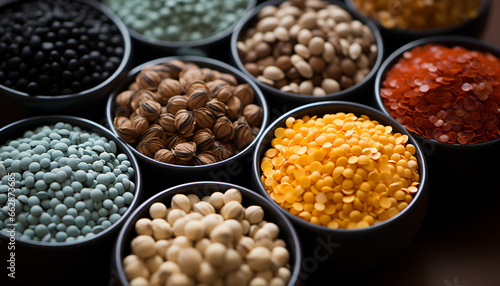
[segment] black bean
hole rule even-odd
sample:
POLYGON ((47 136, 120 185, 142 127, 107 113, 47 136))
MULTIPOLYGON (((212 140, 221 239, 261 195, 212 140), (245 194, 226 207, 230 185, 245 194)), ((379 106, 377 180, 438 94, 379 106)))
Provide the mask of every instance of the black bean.
POLYGON ((43 42, 41 47, 43 51, 47 51, 49 52, 53 50, 54 48, 54 44, 51 42, 43 42))

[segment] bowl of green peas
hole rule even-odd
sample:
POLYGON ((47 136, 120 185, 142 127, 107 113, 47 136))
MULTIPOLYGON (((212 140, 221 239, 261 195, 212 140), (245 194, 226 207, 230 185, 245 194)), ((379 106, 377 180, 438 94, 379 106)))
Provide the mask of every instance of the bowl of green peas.
POLYGON ((141 174, 136 159, 128 147, 103 127, 86 119, 68 116, 38 116, 15 122, 0 129, 0 233, 1 255, 5 260, 2 264, 16 283, 65 285, 77 275, 80 283, 89 283, 106 279, 112 246, 120 228, 129 215, 139 203, 142 192, 141 174))
POLYGON ((166 1, 150 0, 146 1, 132 0, 107 0, 105 4, 118 15, 128 27, 133 40, 140 45, 163 51, 172 51, 179 55, 207 55, 211 50, 222 56, 220 49, 230 45, 224 44, 230 36, 237 21, 248 11, 256 6, 257 0, 229 0, 207 1, 190 1, 172 0, 166 1))

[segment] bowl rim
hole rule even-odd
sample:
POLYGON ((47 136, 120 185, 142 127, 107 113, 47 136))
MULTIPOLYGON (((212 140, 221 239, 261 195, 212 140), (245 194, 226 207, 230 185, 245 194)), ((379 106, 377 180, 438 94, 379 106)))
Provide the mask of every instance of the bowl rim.
MULTIPOLYGON (((104 230, 92 237, 81 240, 77 240, 69 242, 46 242, 30 240, 16 236, 16 241, 26 245, 31 245, 35 247, 42 247, 55 248, 63 250, 87 246, 104 239, 114 232, 118 233, 123 224, 140 202, 143 191, 142 177, 138 162, 128 146, 116 138, 116 136, 107 129, 99 124, 87 119, 73 116, 63 115, 43 115, 22 119, 0 128, 0 138, 6 136, 6 132, 10 134, 23 133, 29 130, 33 130, 40 126, 56 124, 58 122, 68 123, 74 126, 77 126, 88 132, 94 132, 116 142, 117 148, 117 152, 126 154, 131 165, 134 170, 134 182, 135 186, 133 199, 125 213, 120 218, 120 219, 104 230)), ((0 230, 0 237, 4 237, 9 238, 9 235, 0 230)), ((16 140, 13 138, 7 138, 7 140, 0 141, 2 145, 11 140, 16 140)))
MULTIPOLYGON (((88 89, 75 93, 68 94, 48 95, 41 94, 31 95, 0 84, 0 93, 4 93, 10 97, 27 101, 39 101, 41 100, 54 103, 57 102, 63 102, 77 98, 86 97, 92 95, 106 96, 105 93, 98 94, 102 89, 108 86, 118 79, 125 71, 131 58, 132 50, 132 45, 130 35, 124 23, 106 6, 96 0, 75 0, 78 2, 91 7, 104 15, 119 29, 119 33, 123 40, 123 47, 124 51, 119 65, 113 73, 101 83, 88 89)), ((10 0, 0 4, 2 8, 8 5, 13 5, 25 2, 20 0, 10 0)))
POLYGON ((251 22, 255 20, 255 16, 266 6, 276 6, 287 0, 267 0, 246 13, 238 22, 231 37, 230 47, 232 60, 239 69, 257 83, 260 88, 272 97, 292 100, 304 103, 328 100, 339 100, 345 97, 356 96, 356 90, 369 85, 374 78, 378 69, 383 61, 384 55, 384 45, 382 37, 378 27, 373 21, 369 21, 353 13, 346 7, 345 3, 338 0, 325 0, 332 4, 340 7, 350 14, 353 20, 358 20, 365 25, 369 27, 374 37, 377 48, 377 54, 376 59, 368 74, 363 79, 363 80, 352 86, 334 93, 327 94, 323 96, 304 95, 289 92, 285 92, 261 82, 248 72, 243 63, 238 53, 237 44, 243 32, 246 31, 251 22))
POLYGON ((425 200, 428 190, 428 171, 426 159, 418 142, 404 127, 391 117, 372 107, 359 103, 340 101, 326 101, 312 103, 298 107, 284 114, 277 119, 266 128, 265 133, 259 140, 258 145, 253 155, 252 170, 252 179, 261 194, 277 208, 279 208, 293 223, 312 231, 330 233, 336 235, 355 235, 369 233, 389 227, 392 223, 396 222, 401 218, 408 215, 418 202, 425 200), (308 110, 317 108, 331 108, 335 111, 316 112, 318 113, 313 115, 326 114, 332 114, 338 112, 353 113, 357 116, 363 115, 367 115, 371 120, 375 120, 385 125, 389 125, 393 127, 393 133, 400 133, 408 136, 408 143, 415 146, 416 151, 414 156, 417 158, 419 166, 419 190, 405 209, 393 217, 385 221, 377 223, 368 227, 355 229, 332 229, 325 226, 313 224, 298 217, 290 213, 271 198, 261 182, 260 161, 261 163, 260 153, 269 146, 270 142, 265 142, 266 139, 276 128, 284 126, 284 123, 288 117, 295 117, 298 113, 302 118, 302 114, 313 116, 308 110), (352 109, 362 110, 362 114, 359 111, 353 112, 352 109), (334 110, 339 109, 339 111, 334 110))
MULTIPOLYGON (((123 282, 128 282, 123 269, 123 263, 125 244, 127 237, 131 235, 133 224, 139 219, 143 217, 139 213, 147 211, 144 209, 156 202, 163 202, 166 206, 170 202, 165 200, 176 194, 199 194, 189 191, 194 188, 211 186, 220 190, 220 191, 232 188, 236 188, 242 193, 243 203, 246 197, 255 202, 252 204, 266 205, 271 212, 279 218, 279 224, 283 224, 287 226, 286 231, 290 233, 294 245, 287 245, 287 249, 295 249, 295 259, 289 263, 293 264, 293 269, 290 269, 292 275, 287 285, 294 285, 298 282, 301 269, 302 257, 302 250, 299 236, 292 223, 279 211, 274 208, 271 203, 257 193, 245 187, 226 182, 210 181, 197 181, 193 182, 185 183, 165 189, 149 198, 136 208, 123 225, 113 248, 113 263, 116 268, 118 278, 123 282)), ((280 226, 280 235, 284 234, 280 226)), ((267 210, 264 217, 269 216, 267 210)))
MULTIPOLYGON (((458 46, 458 45, 468 49, 478 50, 491 53, 500 59, 500 48, 487 43, 475 38, 465 36, 443 35, 423 38, 415 40, 404 45, 399 48, 386 58, 380 67, 375 78, 374 89, 375 103, 380 110, 386 115, 393 118, 386 109, 380 94, 381 84, 389 68, 393 66, 401 57, 403 53, 416 47, 428 44, 440 44, 447 47, 458 46), (470 49, 469 46, 475 47, 470 49)), ((422 142, 428 142, 442 148, 449 148, 455 150, 472 150, 496 144, 500 141, 500 138, 484 142, 472 144, 446 143, 440 142, 434 139, 426 138, 418 134, 408 131, 413 136, 422 142)), ((407 130, 406 127, 402 126, 407 130)))
POLYGON ((352 0, 345 0, 346 5, 348 6, 351 11, 361 17, 373 22, 378 26, 380 30, 395 34, 396 35, 403 35, 406 37, 411 37, 415 38, 428 37, 435 35, 441 35, 452 34, 468 26, 472 23, 476 21, 483 15, 487 12, 491 1, 489 0, 482 0, 477 8, 477 12, 475 18, 468 18, 467 20, 455 25, 451 26, 438 28, 418 29, 389 28, 385 27, 377 20, 366 15, 359 10, 352 0))
POLYGON ((257 145, 257 139, 261 137, 264 133, 264 129, 268 125, 269 117, 269 108, 266 100, 262 92, 256 84, 243 73, 232 66, 221 61, 205 57, 195 56, 170 56, 152 60, 142 64, 132 69, 120 85, 113 90, 108 99, 106 107, 106 120, 110 130, 118 139, 122 141, 117 132, 113 124, 114 113, 116 96, 128 86, 127 83, 131 82, 141 70, 152 65, 161 64, 173 60, 180 60, 184 62, 192 62, 202 67, 209 67, 216 70, 234 75, 242 83, 248 83, 254 91, 255 95, 254 104, 259 104, 263 111, 263 118, 260 130, 251 143, 237 154, 227 159, 212 164, 195 166, 193 165, 179 165, 160 162, 141 153, 129 143, 124 142, 138 158, 152 164, 156 167, 163 168, 168 168, 174 170, 211 170, 212 168, 222 166, 227 163, 246 156, 257 145))
MULTIPOLYGON (((236 20, 229 26, 225 29, 209 37, 194 41, 182 42, 162 40, 147 37, 131 28, 125 24, 132 38, 136 40, 141 43, 151 46, 163 48, 177 49, 198 48, 202 48, 219 42, 230 36, 234 29, 237 22, 236 20)), ((245 9, 245 12, 253 9, 257 5, 257 0, 249 0, 247 5, 245 9)), ((104 4, 109 7, 110 0, 105 0, 104 4)))

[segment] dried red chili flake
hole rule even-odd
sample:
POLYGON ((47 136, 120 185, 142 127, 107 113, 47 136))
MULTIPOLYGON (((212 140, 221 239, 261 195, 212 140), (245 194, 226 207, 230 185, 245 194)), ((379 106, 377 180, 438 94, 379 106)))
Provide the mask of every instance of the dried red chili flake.
POLYGON ((390 114, 404 124, 408 130, 422 136, 442 142, 466 144, 474 144, 500 138, 500 60, 490 53, 467 49, 459 46, 449 47, 436 44, 426 44, 404 52, 402 57, 387 72, 381 88, 381 96, 385 107, 390 114))

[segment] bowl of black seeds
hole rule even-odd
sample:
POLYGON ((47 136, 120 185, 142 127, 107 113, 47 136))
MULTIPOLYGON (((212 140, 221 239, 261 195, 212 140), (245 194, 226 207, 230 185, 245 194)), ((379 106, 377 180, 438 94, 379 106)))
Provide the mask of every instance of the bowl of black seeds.
POLYGON ((54 110, 93 102, 108 95, 114 86, 125 74, 131 55, 131 43, 128 31, 123 22, 104 5, 96 1, 38 1, 34 0, 22 1, 6 1, 0 5, 0 96, 5 96, 31 107, 54 110))

